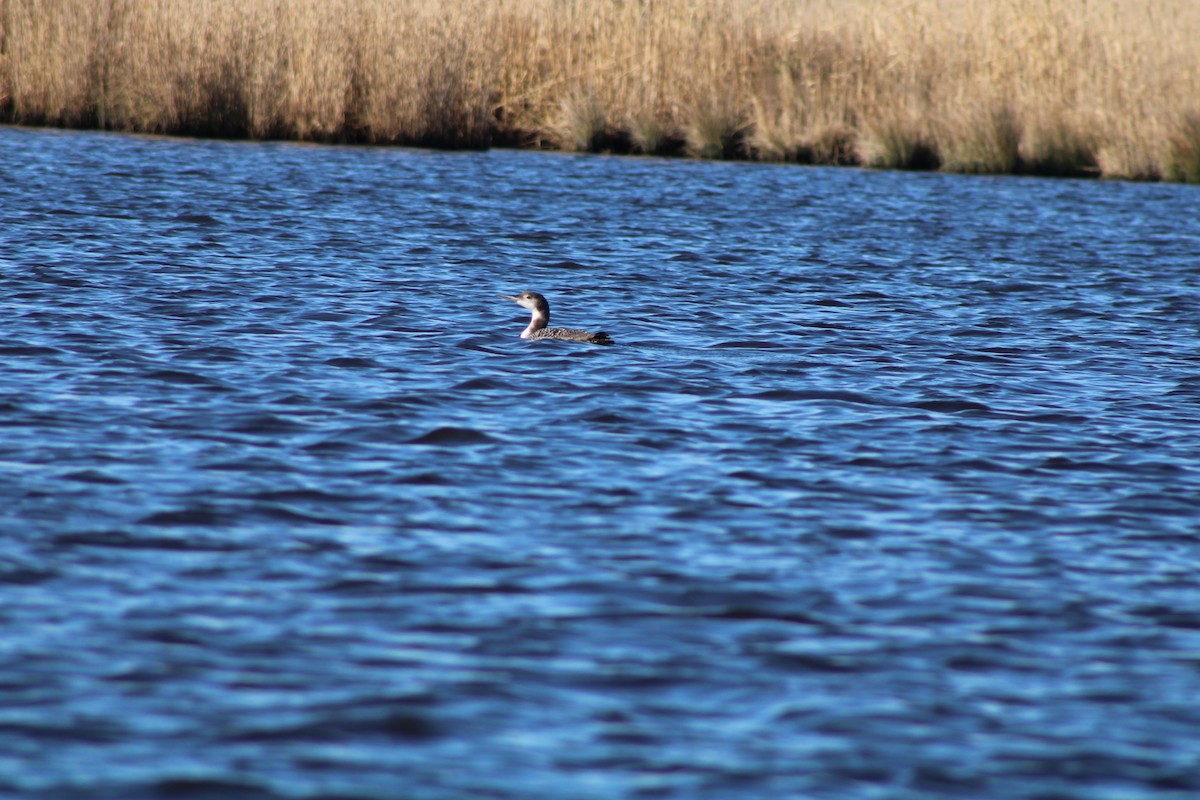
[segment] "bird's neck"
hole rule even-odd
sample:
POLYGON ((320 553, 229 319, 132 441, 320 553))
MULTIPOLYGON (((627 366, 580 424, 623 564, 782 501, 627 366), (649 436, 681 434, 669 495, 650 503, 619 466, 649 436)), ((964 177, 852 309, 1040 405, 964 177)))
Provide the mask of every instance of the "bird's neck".
POLYGON ((529 338, 535 332, 547 326, 549 317, 548 313, 535 309, 532 313, 531 321, 525 330, 521 333, 521 338, 529 338))

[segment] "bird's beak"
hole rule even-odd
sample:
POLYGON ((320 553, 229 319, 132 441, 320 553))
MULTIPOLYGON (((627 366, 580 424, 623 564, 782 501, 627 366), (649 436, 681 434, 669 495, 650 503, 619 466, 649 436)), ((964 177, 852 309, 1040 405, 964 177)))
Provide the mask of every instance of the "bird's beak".
POLYGON ((499 298, 515 302, 519 301, 518 300, 518 296, 512 296, 504 295, 500 294, 502 295, 498 295, 499 298))

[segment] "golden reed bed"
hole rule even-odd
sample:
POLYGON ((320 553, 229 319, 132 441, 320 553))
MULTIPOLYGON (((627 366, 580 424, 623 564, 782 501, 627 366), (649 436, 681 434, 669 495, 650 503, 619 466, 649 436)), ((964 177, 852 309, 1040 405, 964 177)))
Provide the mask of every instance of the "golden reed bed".
POLYGON ((1200 3, 1194 0, 489 0, 0 0, 0 121, 198 135, 475 147, 493 144, 916 168, 995 173, 1019 172, 1200 181, 1200 3))

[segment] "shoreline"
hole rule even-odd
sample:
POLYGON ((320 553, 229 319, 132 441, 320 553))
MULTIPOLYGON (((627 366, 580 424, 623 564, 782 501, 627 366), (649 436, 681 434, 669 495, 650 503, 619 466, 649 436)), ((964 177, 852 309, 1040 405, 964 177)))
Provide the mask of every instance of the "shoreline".
POLYGON ((1173 182, 1155 178, 1115 178, 1103 176, 1096 167, 1073 173, 1040 173, 1031 171, 995 172, 951 172, 936 166, 879 166, 853 161, 828 162, 755 158, 751 156, 706 157, 689 152, 684 144, 672 152, 646 153, 631 149, 596 149, 582 150, 543 145, 527 145, 497 140, 480 146, 456 146, 359 140, 211 135, 175 131, 167 132, 130 130, 89 126, 44 125, 0 120, 0 128, 33 132, 91 133, 152 139, 239 144, 277 144, 337 148, 390 148, 449 153, 483 153, 495 150, 500 151, 575 156, 585 155, 617 158, 654 159, 669 161, 719 161, 729 163, 758 164, 778 166, 837 167, 875 171, 915 172, 932 174, 1088 180, 1112 180, 1145 183, 1164 183, 1173 182))
POLYGON ((882 0, 640 0, 456 0, 442 5, 419 0, 252 0, 235 7, 178 0, 6 0, 0 6, 0 124, 238 140, 410 146, 450 150, 496 147, 933 171, 1200 183, 1200 28, 1200 4, 1167 0, 1151 14, 1131 0, 914 0, 901 6, 882 0))

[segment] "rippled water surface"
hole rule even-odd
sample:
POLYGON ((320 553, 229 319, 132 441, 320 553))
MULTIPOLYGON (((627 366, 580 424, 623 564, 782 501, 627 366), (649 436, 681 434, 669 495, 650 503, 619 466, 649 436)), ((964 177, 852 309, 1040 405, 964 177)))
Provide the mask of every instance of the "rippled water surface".
POLYGON ((970 177, 499 152, 461 154, 205 142, 0 129, 0 794, 25 798, 855 798, 1194 798, 1200 795, 1200 195, 1196 187, 970 177), (520 340, 527 312, 495 296, 528 288, 548 295, 556 323, 609 331, 615 347, 520 340))

